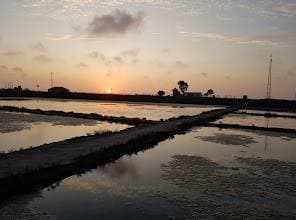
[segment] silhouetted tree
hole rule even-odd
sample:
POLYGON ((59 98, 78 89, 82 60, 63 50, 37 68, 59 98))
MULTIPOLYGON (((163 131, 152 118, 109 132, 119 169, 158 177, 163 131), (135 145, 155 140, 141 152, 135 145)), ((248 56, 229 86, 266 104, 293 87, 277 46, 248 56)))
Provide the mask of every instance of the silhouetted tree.
POLYGON ((185 94, 188 89, 188 85, 185 81, 181 80, 178 82, 178 84, 179 88, 182 93, 185 94))
POLYGON ((214 95, 214 91, 211 89, 210 88, 207 92, 208 95, 214 95))
POLYGON ((180 94, 179 90, 176 88, 175 88, 172 90, 173 96, 179 96, 180 94))
POLYGON ((206 97, 210 96, 214 98, 215 98, 214 92, 213 89, 208 89, 208 91, 203 95, 206 97))
POLYGON ((162 90, 160 90, 159 92, 158 90, 158 94, 157 92, 158 96, 164 96, 165 94, 166 93, 162 90))

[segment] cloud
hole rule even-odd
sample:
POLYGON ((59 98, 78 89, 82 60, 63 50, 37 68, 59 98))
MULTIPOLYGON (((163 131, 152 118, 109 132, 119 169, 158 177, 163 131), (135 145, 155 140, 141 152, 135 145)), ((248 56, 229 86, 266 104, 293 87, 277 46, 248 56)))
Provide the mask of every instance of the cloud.
POLYGON ((184 69, 188 67, 189 66, 181 61, 176 61, 174 65, 175 68, 180 69, 184 69))
POLYGON ((113 13, 100 16, 96 16, 89 24, 87 28, 87 31, 90 36, 101 37, 110 36, 114 36, 123 35, 132 30, 137 30, 143 23, 144 16, 143 12, 138 12, 137 14, 133 15, 125 11, 121 10, 117 10, 113 12, 113 13))
POLYGON ((7 70, 9 68, 5 65, 2 65, 0 66, 1 70, 7 70))
POLYGON ((52 61, 52 59, 48 56, 44 54, 40 54, 40 55, 34 57, 34 60, 42 63, 48 63, 52 61))
POLYGON ((201 75, 206 78, 208 77, 208 73, 204 72, 202 72, 201 75))
POLYGON ((136 48, 136 49, 125 50, 121 52, 120 56, 121 56, 123 60, 126 59, 128 59, 132 61, 130 62, 137 63, 138 61, 138 56, 140 52, 140 49, 136 48))
POLYGON ((231 80, 231 76, 230 75, 226 75, 225 78, 227 80, 231 80))
POLYGON ((48 50, 42 43, 38 43, 33 45, 32 45, 31 49, 34 51, 42 53, 44 53, 48 52, 48 50))
POLYGON ((20 67, 16 66, 11 68, 5 65, 1 65, 0 68, 0 78, 3 80, 19 80, 21 78, 25 78, 27 75, 24 70, 20 67))
POLYGON ((106 65, 108 65, 112 63, 112 59, 108 57, 107 57, 103 54, 96 51, 93 51, 89 53, 88 56, 90 58, 98 61, 105 64, 106 65))
POLYGON ((23 69, 19 67, 15 67, 11 69, 14 73, 25 75, 25 73, 23 69))
POLYGON ((118 56, 116 57, 114 57, 113 60, 119 63, 124 63, 124 61, 122 57, 118 56))
POLYGON ((93 51, 89 53, 88 56, 88 57, 93 59, 97 59, 99 55, 99 53, 95 51, 93 51))
POLYGON ((292 78, 296 77, 296 72, 292 71, 293 70, 288 70, 287 75, 287 76, 292 78))
POLYGON ((170 49, 167 48, 163 48, 162 51, 164 54, 169 54, 170 53, 170 49))
POLYGON ((12 50, 14 51, 7 51, 2 53, 2 55, 9 57, 14 57, 18 56, 22 54, 22 52, 17 50, 12 50))
POLYGON ((79 62, 81 63, 77 64, 77 67, 81 68, 85 68, 89 67, 89 65, 83 62, 79 62))
POLYGON ((180 37, 181 36, 184 37, 188 37, 204 39, 218 40, 237 44, 254 44, 264 46, 287 46, 290 44, 295 44, 296 42, 295 38, 296 34, 288 33, 282 33, 270 35, 261 36, 245 37, 233 36, 225 34, 218 33, 204 32, 187 32, 183 31, 178 33, 180 37))
POLYGON ((291 2, 293 1, 290 2, 282 3, 275 7, 273 8, 277 11, 285 14, 291 15, 289 16, 296 15, 296 3, 295 1, 291 2))
POLYGON ((54 0, 25 0, 26 3, 21 5, 20 11, 28 15, 35 16, 48 16, 54 19, 75 19, 78 17, 83 17, 96 12, 125 7, 127 8, 148 7, 167 11, 171 11, 179 15, 193 16, 210 15, 218 15, 223 18, 230 19, 235 19, 236 14, 241 12, 242 15, 247 13, 247 18, 256 16, 260 18, 273 19, 279 16, 295 16, 295 0, 216 0, 136 0, 75 0, 62 0, 58 1, 54 0))
POLYGON ((125 50, 121 52, 121 55, 125 57, 130 57, 137 58, 138 54, 139 56, 140 50, 141 49, 136 48, 138 49, 135 49, 125 50))

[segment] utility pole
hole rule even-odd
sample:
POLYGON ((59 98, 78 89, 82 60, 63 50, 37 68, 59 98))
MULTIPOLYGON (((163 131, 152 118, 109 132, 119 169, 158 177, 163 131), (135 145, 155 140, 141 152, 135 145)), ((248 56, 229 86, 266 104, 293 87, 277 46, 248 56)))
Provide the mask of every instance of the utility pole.
POLYGON ((272 53, 270 56, 269 70, 268 74, 267 87, 266 99, 271 99, 271 78, 272 62, 272 53))

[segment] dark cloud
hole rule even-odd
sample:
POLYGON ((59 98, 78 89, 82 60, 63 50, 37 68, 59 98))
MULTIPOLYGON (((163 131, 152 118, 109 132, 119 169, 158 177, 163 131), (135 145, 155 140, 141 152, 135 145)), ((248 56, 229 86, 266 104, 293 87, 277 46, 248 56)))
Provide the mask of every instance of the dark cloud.
POLYGON ((184 69, 188 67, 189 66, 181 61, 176 61, 174 65, 175 68, 180 69, 184 69))
POLYGON ((40 55, 34 57, 34 60, 42 63, 48 63, 52 61, 52 59, 48 56, 44 54, 40 54, 40 55))
POLYGON ((111 60, 111 59, 107 57, 103 54, 100 53, 96 51, 93 51, 89 53, 88 56, 89 58, 96 59, 101 62, 102 62, 106 64, 110 64, 111 60))
POLYGON ((48 52, 48 50, 42 43, 39 43, 32 45, 31 49, 37 52, 44 53, 48 52))
POLYGON ((88 31, 89 35, 98 37, 111 36, 123 35, 125 34, 129 31, 138 29, 143 23, 144 16, 143 12, 138 12, 137 14, 133 15, 125 11, 121 10, 117 10, 113 12, 113 13, 100 16, 96 16, 89 24, 87 28, 87 33, 88 31))
POLYGON ((77 64, 77 67, 82 68, 87 68, 89 65, 83 62, 79 62, 81 63, 77 64))
POLYGON ((113 60, 119 63, 124 63, 124 61, 122 57, 118 56, 116 57, 114 57, 113 60))
POLYGON ((204 72, 202 72, 201 75, 206 78, 208 77, 208 73, 204 72))

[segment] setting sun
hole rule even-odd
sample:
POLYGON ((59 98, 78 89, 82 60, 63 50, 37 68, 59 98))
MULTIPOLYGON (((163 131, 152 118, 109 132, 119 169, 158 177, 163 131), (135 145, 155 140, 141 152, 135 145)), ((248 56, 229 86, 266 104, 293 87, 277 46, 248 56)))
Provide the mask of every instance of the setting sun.
POLYGON ((112 88, 109 88, 105 91, 110 94, 112 93, 112 88))

